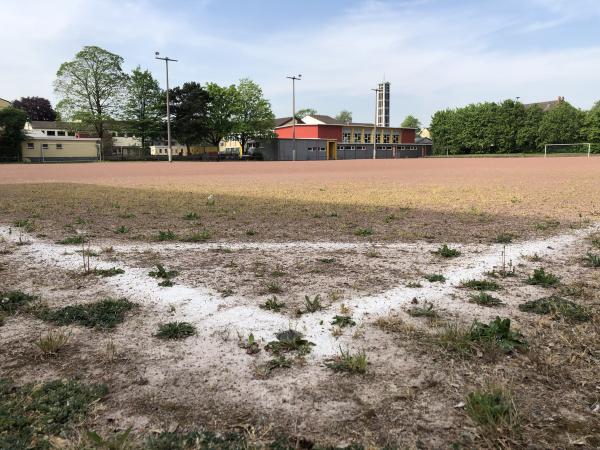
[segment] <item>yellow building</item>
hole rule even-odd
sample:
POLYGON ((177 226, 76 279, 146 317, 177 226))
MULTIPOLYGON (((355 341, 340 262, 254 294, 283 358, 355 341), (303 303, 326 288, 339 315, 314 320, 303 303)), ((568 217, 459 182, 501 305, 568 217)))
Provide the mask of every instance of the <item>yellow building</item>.
POLYGON ((430 131, 428 128, 424 128, 419 132, 419 136, 422 138, 432 139, 432 136, 430 131))
POLYGON ((12 103, 4 99, 0 98, 0 109, 3 109, 7 107, 12 106, 12 103))
POLYGON ((48 136, 40 132, 35 130, 26 132, 26 136, 22 144, 22 156, 23 162, 80 162, 97 161, 100 149, 99 139, 93 138, 80 138, 73 136, 48 136))
POLYGON ((219 144, 219 148, 218 150, 220 154, 224 156, 227 155, 235 155, 241 157, 243 153, 241 145, 239 141, 229 140, 222 140, 219 144))

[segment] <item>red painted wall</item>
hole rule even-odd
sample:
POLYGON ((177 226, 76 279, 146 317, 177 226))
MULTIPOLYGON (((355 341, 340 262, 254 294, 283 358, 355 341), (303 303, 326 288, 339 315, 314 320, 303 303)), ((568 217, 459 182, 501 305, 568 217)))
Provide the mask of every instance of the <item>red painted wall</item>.
MULTIPOLYGON (((320 125, 300 125, 296 127, 296 138, 301 139, 328 139, 340 142, 342 141, 342 126, 320 125)), ((293 138, 293 129, 292 125, 287 127, 277 128, 275 131, 278 137, 284 139, 289 139, 293 138)))
POLYGON ((400 139, 402 144, 407 143, 411 144, 415 143, 416 137, 416 130, 414 129, 402 129, 400 139))

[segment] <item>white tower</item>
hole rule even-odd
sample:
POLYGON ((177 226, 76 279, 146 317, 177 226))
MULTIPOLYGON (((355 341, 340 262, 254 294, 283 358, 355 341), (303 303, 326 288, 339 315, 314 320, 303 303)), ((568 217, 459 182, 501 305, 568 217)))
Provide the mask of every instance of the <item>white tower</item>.
POLYGON ((378 89, 379 87, 377 106, 377 127, 390 127, 390 82, 385 82, 379 83, 378 89))

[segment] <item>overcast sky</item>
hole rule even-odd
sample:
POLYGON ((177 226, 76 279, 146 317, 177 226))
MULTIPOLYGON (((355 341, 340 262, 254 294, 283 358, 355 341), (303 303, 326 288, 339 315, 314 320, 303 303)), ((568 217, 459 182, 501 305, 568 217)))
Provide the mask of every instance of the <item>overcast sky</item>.
POLYGON ((153 59, 155 50, 180 60, 172 66, 171 85, 192 81, 230 84, 246 76, 261 84, 277 116, 291 115, 291 82, 284 76, 302 73, 303 79, 297 86, 297 107, 314 107, 320 113, 334 115, 344 108, 352 111, 356 121, 372 121, 374 101, 371 89, 384 78, 391 83, 391 124, 398 125, 407 114, 417 115, 425 125, 436 110, 481 101, 498 101, 519 96, 524 103, 554 99, 560 95, 579 108, 589 108, 600 96, 600 0, 305 0, 299 1, 275 0, 0 0, 0 50, 0 97, 10 100, 24 96, 45 96, 55 101, 52 85, 58 66, 86 45, 98 45, 125 58, 124 69, 128 71, 138 65, 151 70, 164 86, 164 65, 153 59))

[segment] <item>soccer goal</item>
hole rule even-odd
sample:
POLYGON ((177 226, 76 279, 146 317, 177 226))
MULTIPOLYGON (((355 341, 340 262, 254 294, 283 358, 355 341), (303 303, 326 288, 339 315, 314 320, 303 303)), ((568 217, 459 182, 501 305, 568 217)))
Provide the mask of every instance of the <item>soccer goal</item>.
POLYGON ((546 157, 552 154, 585 154, 589 157, 591 156, 592 148, 591 143, 573 143, 571 144, 546 144, 544 148, 544 156, 546 157))

